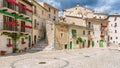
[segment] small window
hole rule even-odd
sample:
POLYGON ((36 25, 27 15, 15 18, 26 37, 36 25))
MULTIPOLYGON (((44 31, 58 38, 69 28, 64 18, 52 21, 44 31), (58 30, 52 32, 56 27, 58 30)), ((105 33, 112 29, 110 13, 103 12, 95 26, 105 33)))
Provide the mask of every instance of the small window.
POLYGON ((118 39, 118 37, 115 38, 118 39))
POLYGON ((110 25, 113 26, 113 24, 110 25))
POLYGON ((88 31, 88 35, 90 35, 90 32, 92 31, 88 31))
POLYGON ((72 30, 72 36, 73 38, 77 36, 77 34, 76 30, 72 30))
POLYGON ((111 39, 112 41, 112 36, 111 39))
POLYGON ((38 20, 34 19, 34 28, 38 27, 37 26, 37 21, 38 20))
POLYGON ((61 39, 63 37, 63 33, 61 33, 61 39))
POLYGON ((12 40, 11 39, 7 39, 9 45, 10 43, 11 45, 12 40))
POLYGON ((48 11, 51 12, 51 11, 50 7, 48 11))
POLYGON ((85 35, 85 30, 83 30, 83 35, 85 35))
POLYGON ((114 27, 117 27, 117 23, 115 23, 114 27))
POLYGON ((117 33, 117 30, 115 30, 115 33, 117 33))
POLYGON ((54 10, 54 14, 56 14, 56 10, 54 10))
POLYGON ((44 15, 44 11, 42 9, 42 15, 44 15))
POLYGON ((21 38, 21 43, 25 42, 24 41, 24 38, 21 38))
POLYGON ((117 17, 115 17, 114 21, 118 20, 117 19, 117 17))
POLYGON ((48 14, 48 18, 51 18, 51 16, 52 15, 48 14))

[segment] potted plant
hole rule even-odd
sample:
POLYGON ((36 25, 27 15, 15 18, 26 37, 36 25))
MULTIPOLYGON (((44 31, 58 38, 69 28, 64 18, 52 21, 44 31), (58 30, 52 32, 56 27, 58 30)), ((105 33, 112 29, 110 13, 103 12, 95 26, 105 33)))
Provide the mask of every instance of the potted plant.
POLYGON ((2 57, 4 55, 6 55, 6 51, 2 50, 1 53, 2 57))
POLYGON ((79 48, 81 48, 81 44, 83 41, 81 37, 78 37, 76 41, 77 44, 79 44, 79 48))

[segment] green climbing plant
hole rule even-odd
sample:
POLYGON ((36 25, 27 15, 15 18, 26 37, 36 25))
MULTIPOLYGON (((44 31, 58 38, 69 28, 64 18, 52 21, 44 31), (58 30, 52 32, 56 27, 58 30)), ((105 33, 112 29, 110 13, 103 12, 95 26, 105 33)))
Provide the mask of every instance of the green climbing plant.
POLYGON ((77 44, 79 44, 79 48, 81 48, 81 44, 83 41, 81 37, 78 37, 76 41, 77 44))
POLYGON ((13 49, 13 53, 16 53, 18 51, 17 44, 18 38, 19 40, 22 35, 23 37, 23 34, 19 33, 20 34, 15 33, 11 33, 5 32, 2 34, 9 36, 7 37, 11 37, 13 41, 14 45, 13 49))

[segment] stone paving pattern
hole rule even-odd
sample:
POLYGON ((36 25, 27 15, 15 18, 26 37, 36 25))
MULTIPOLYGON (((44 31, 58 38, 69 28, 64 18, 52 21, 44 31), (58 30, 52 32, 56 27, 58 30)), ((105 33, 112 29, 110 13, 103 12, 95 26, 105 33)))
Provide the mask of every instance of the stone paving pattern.
POLYGON ((50 51, 34 52, 32 53, 28 52, 20 54, 16 54, 5 56, 0 56, 0 68, 120 68, 120 51, 118 50, 111 49, 105 48, 89 48, 89 49, 73 50, 68 50, 50 51))

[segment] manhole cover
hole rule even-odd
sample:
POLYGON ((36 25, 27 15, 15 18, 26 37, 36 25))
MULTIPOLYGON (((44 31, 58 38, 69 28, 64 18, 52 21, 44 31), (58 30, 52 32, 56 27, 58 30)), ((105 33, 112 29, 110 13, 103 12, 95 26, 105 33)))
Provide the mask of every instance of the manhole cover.
POLYGON ((46 62, 39 62, 39 64, 46 64, 46 62))

